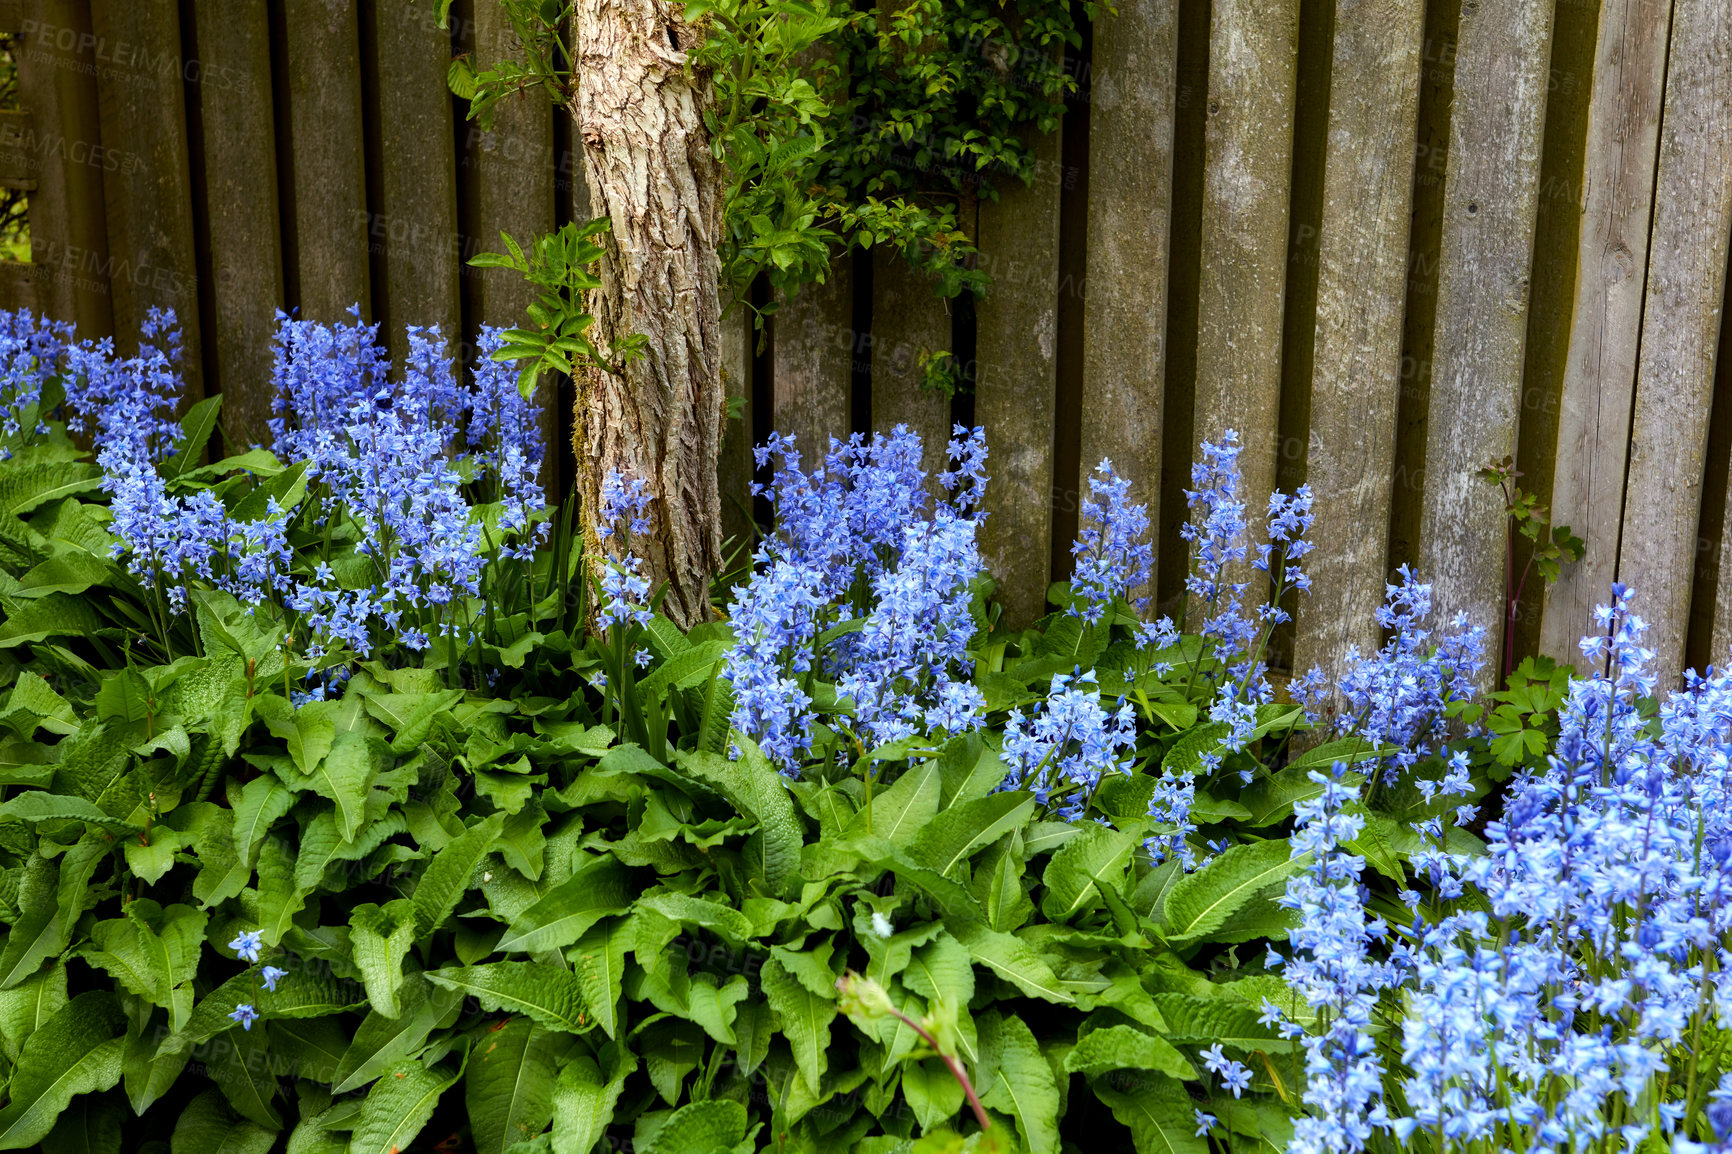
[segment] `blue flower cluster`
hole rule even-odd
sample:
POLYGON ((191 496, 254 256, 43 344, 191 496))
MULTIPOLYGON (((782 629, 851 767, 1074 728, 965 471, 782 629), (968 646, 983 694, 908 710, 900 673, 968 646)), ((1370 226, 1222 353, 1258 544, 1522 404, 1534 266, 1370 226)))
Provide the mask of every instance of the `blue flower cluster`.
MULTIPOLYGON (((1308 872, 1288 883, 1287 903, 1301 913, 1286 977, 1315 1006, 1329 1008, 1330 1029, 1305 1041, 1311 1061, 1307 1100, 1313 1114, 1299 1125, 1298 1150, 1363 1150, 1373 1126, 1441 1150, 1723 1149, 1732 1136, 1732 1082, 1714 1086, 1695 1071, 1704 1032, 1732 1028, 1732 1000, 1722 988, 1732 953, 1732 680, 1724 672, 1692 677, 1653 714, 1643 707, 1655 684, 1627 589, 1617 586, 1581 650, 1598 672, 1572 682, 1553 756, 1514 780, 1502 819, 1488 823, 1484 853, 1456 852, 1437 817, 1415 827, 1434 848, 1415 860, 1430 895, 1406 893, 1412 925, 1396 933, 1368 914, 1354 878, 1359 862, 1337 848, 1356 833, 1338 768, 1293 850, 1316 856, 1308 872), (1380 991, 1397 1012, 1401 1110, 1385 1102, 1367 1016, 1380 991), (1327 838, 1309 832, 1332 813, 1346 816, 1327 838), (1705 1119, 1713 1129, 1710 1143, 1685 1132, 1705 1119)), ((1379 707, 1375 692, 1372 713, 1388 735, 1431 735, 1430 720, 1379 707)), ((1451 758, 1434 797, 1465 791, 1465 765, 1451 758)), ((1441 686, 1382 695, 1435 703, 1441 686)), ((1399 597, 1398 617, 1424 602, 1410 584, 1399 597)))
MULTIPOLYGON (((172 494, 158 467, 181 436, 173 413, 182 394, 179 334, 173 312, 151 312, 136 356, 120 358, 107 339, 66 350, 68 424, 92 432, 112 504, 115 553, 147 587, 163 592, 169 609, 184 610, 189 586, 200 580, 255 606, 272 597, 297 615, 309 636, 304 653, 315 663, 335 646, 367 657, 384 641, 424 649, 435 635, 457 636, 470 625, 489 544, 505 556, 526 560, 547 531, 537 476, 543 450, 534 411, 506 367, 483 358, 468 384, 460 384, 438 330, 410 327, 403 377, 393 381, 375 333, 352 309, 352 323, 331 326, 279 316, 271 428, 279 461, 304 467, 307 498, 288 507, 271 495, 259 515, 237 518, 208 486, 172 494), (287 538, 292 525, 306 525, 321 537, 316 556, 298 562, 287 538), (334 530, 365 567, 363 580, 332 551, 334 530), (491 491, 492 503, 472 506, 464 487, 491 491)), ((479 348, 484 357, 501 347, 502 334, 486 329, 479 348)))
POLYGON ((1064 820, 1079 820, 1106 772, 1129 774, 1136 736, 1134 708, 1122 700, 1112 712, 1102 705, 1095 672, 1078 672, 1072 676, 1054 675, 1048 697, 1031 717, 1012 709, 1004 733, 1003 757, 1011 769, 999 789, 1029 789, 1043 807, 1057 794, 1063 799, 1054 814, 1064 820))
MULTIPOLYGON (((34 407, 38 410, 30 430, 35 436, 49 432, 40 409, 44 384, 63 373, 65 357, 74 340, 74 326, 39 317, 30 310, 15 311, 0 311, 0 434, 8 438, 18 438, 24 431, 22 422, 26 413, 34 407)), ((0 445, 0 459, 9 459, 13 453, 10 448, 0 445)))
POLYGON ((796 775, 815 738, 814 679, 831 680, 863 739, 875 747, 919 732, 972 730, 981 723, 984 700, 971 681, 972 585, 982 570, 977 541, 986 454, 983 430, 956 429, 948 446, 950 467, 936 479, 949 495, 935 502, 928 494, 918 435, 899 425, 891 433, 831 442, 822 463, 808 474, 792 438, 775 435, 756 452, 760 468, 775 461, 771 482, 754 490, 769 495, 776 512, 776 531, 759 543, 751 579, 738 589, 729 611, 736 635, 723 672, 734 693, 733 726, 756 742, 785 773, 796 775))

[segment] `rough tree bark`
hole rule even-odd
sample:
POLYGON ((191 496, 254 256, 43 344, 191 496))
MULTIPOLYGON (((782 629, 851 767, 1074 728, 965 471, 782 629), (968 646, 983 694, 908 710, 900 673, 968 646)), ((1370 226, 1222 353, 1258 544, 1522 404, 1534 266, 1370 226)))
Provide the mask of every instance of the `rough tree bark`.
POLYGON ((602 235, 601 287, 591 294, 592 334, 599 349, 634 333, 647 337, 646 354, 617 373, 592 368, 580 382, 573 431, 584 537, 593 555, 603 547, 597 524, 602 479, 614 470, 649 480, 651 533, 632 539, 654 582, 668 585, 663 611, 684 629, 709 616, 709 581, 721 562, 721 524, 718 479, 725 401, 721 367, 718 243, 722 226, 722 178, 701 114, 713 98, 710 78, 687 68, 687 50, 696 46, 702 33, 683 21, 683 4, 666 0, 579 0, 576 6, 576 55, 581 77, 573 112, 582 142, 586 177, 594 213, 610 218, 611 232, 602 235))

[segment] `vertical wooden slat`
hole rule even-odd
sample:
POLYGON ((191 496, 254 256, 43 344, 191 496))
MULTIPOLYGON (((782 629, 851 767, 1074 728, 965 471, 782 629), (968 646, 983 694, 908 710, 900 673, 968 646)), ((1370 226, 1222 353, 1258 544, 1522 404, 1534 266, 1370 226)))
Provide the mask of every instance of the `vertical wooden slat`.
POLYGON ((1323 544, 1304 561, 1313 583, 1297 614, 1294 671, 1300 673, 1315 664, 1334 674, 1350 646, 1369 653, 1380 641, 1375 612, 1384 595, 1402 354, 1403 290, 1407 269, 1424 0, 1339 0, 1336 17, 1321 229, 1307 471, 1316 518, 1311 538, 1323 544))
POLYGON ((1638 373, 1617 577, 1637 594, 1636 611, 1651 625, 1645 643, 1654 650, 1661 688, 1669 686, 1681 672, 1695 558, 1712 387, 1726 281, 1728 236, 1732 234, 1732 9, 1722 0, 1677 0, 1674 7, 1638 373))
POLYGON ((793 437, 808 471, 822 460, 831 436, 846 441, 851 427, 852 357, 859 338, 853 331, 853 285, 851 256, 832 260, 826 282, 803 285, 792 300, 784 300, 772 316, 771 373, 774 400, 772 423, 774 431, 793 437))
MULTIPOLYGON (((1080 466, 1086 473, 1106 457, 1131 483, 1131 496, 1158 516, 1166 360, 1179 0, 1144 0, 1097 19, 1093 35, 1092 95, 1089 110, 1089 173, 1080 466)), ((1079 478, 1063 478, 1061 487, 1076 487, 1079 478)))
POLYGON ((935 296, 930 278, 910 265, 892 246, 880 245, 873 248, 873 302, 871 344, 871 421, 874 432, 887 433, 900 423, 920 436, 923 447, 922 463, 929 480, 929 488, 937 489, 932 479, 944 466, 950 428, 950 399, 938 391, 923 388, 922 356, 951 349, 950 303, 935 296))
POLYGON ((283 295, 267 13, 263 5, 234 6, 223 0, 196 0, 193 6, 198 67, 190 95, 199 102, 204 162, 203 202, 210 246, 211 282, 206 312, 215 330, 206 334, 207 389, 224 393, 222 425, 240 444, 269 443, 271 337, 283 295))
MULTIPOLYGON (((497 103, 491 129, 484 132, 476 121, 469 121, 466 160, 476 165, 475 233, 459 260, 481 251, 504 251, 500 233, 507 233, 527 249, 534 238, 551 233, 555 226, 556 191, 554 183, 553 113, 542 93, 534 89, 497 103)), ((478 278, 479 323, 508 329, 529 323, 525 312, 536 291, 523 276, 509 269, 465 269, 464 274, 478 278)), ((500 61, 520 59, 523 51, 500 4, 486 0, 474 6, 474 44, 479 67, 487 68, 500 61)), ((544 443, 552 448, 563 431, 555 382, 550 377, 539 384, 537 397, 544 443)), ((542 481, 551 501, 560 489, 555 467, 560 455, 549 451, 543 461, 542 481)))
POLYGON ((1044 613, 1051 571, 1054 433, 1056 395, 1060 172, 1060 135, 1044 134, 1034 142, 1035 176, 1029 187, 1013 180, 1002 183, 998 201, 979 204, 977 242, 982 268, 992 279, 986 294, 975 303, 976 327, 975 419, 986 431, 990 466, 980 547, 986 565, 997 581, 1007 629, 1023 629, 1044 613))
POLYGON ((1483 680, 1490 683, 1500 666, 1505 581, 1506 519, 1499 491, 1476 474, 1489 462, 1515 452, 1554 0, 1507 0, 1499 3, 1463 3, 1460 19, 1436 303, 1434 359, 1428 409, 1420 551, 1422 578, 1432 583, 1434 612, 1446 623, 1458 612, 1487 629, 1488 659, 1483 680))
POLYGON ((350 307, 359 303, 364 317, 371 317, 368 258, 370 238, 365 179, 365 145, 361 84, 360 32, 354 5, 315 0, 284 0, 292 194, 295 268, 300 316, 328 323, 344 320, 350 307))
POLYGON ((41 295, 39 307, 54 317, 76 323, 80 336, 93 337, 112 333, 112 307, 107 280, 91 272, 108 266, 103 184, 103 171, 138 167, 142 159, 126 145, 106 148, 100 133, 89 6, 67 0, 34 0, 1 11, 21 38, 14 51, 27 126, 23 141, 29 173, 36 186, 28 192, 31 260, 47 266, 32 273, 41 295))
POLYGON ((1568 525, 1585 541, 1585 556, 1546 591, 1541 650, 1563 662, 1579 660, 1578 638, 1590 629, 1593 606, 1606 601, 1616 572, 1626 464, 1638 358, 1671 10, 1670 0, 1605 0, 1600 16, 1589 117, 1576 288, 1559 418, 1551 507, 1554 523, 1568 525))
POLYGON ((115 334, 120 347, 129 352, 151 307, 173 308, 179 319, 186 356, 183 362, 187 402, 203 397, 200 326, 185 104, 182 89, 183 64, 180 19, 174 4, 142 4, 129 0, 91 0, 92 26, 108 64, 97 73, 102 138, 106 146, 124 147, 138 156, 136 168, 104 174, 109 263, 95 275, 106 277, 112 293, 115 334))
POLYGON ((1239 433, 1243 482, 1240 493, 1252 524, 1260 522, 1274 484, 1278 450, 1284 298, 1287 269, 1299 0, 1217 0, 1211 25, 1196 379, 1195 440, 1218 441, 1227 428, 1239 433))
POLYGON ((452 343, 460 336, 459 257, 452 99, 444 80, 450 61, 449 32, 436 24, 434 6, 377 0, 371 5, 377 72, 379 200, 372 208, 372 243, 384 249, 384 292, 380 314, 385 342, 395 360, 404 355, 404 325, 437 325, 452 343))
POLYGON ((740 303, 725 310, 720 322, 722 346, 722 373, 731 411, 737 407, 738 418, 727 418, 719 467, 719 480, 725 548, 735 566, 749 562, 752 539, 752 497, 750 488, 753 472, 752 356, 754 335, 751 310, 740 303))

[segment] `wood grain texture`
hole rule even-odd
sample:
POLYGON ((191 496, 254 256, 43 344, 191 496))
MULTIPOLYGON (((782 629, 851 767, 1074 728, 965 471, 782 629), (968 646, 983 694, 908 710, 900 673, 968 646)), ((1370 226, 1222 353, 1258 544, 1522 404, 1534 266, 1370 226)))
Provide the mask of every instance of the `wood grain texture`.
POLYGON ((1635 611, 1651 624, 1645 643, 1655 651, 1661 690, 1675 682, 1681 671, 1696 555, 1710 404, 1726 279, 1728 237, 1732 234, 1732 9, 1721 0, 1675 0, 1640 352, 1617 578, 1636 593, 1635 611))
MULTIPOLYGON (((475 120, 466 121, 465 163, 475 164, 474 234, 464 247, 463 260, 481 251, 504 252, 501 233, 507 233, 527 249, 533 238, 555 231, 555 186, 548 178, 554 164, 553 109, 541 91, 533 89, 500 101, 487 131, 475 120)), ((526 310, 537 294, 526 278, 510 269, 474 269, 464 266, 463 275, 477 278, 476 303, 480 324, 512 329, 529 323, 526 310)), ((473 25, 476 57, 483 68, 497 61, 519 59, 524 53, 499 3, 485 2, 475 5, 473 25)), ((536 398, 545 445, 556 446, 565 432, 552 375, 538 383, 536 398)), ((555 474, 559 454, 550 451, 544 458, 541 479, 550 501, 556 501, 560 482, 555 474)))
POLYGON ((88 5, 67 0, 33 0, 12 7, 13 26, 5 30, 22 35, 13 52, 24 111, 10 114, 0 132, 0 146, 23 166, 7 184, 29 188, 31 262, 23 276, 39 299, 28 302, 60 319, 74 321, 81 337, 109 336, 114 322, 107 281, 66 271, 64 264, 69 254, 92 254, 98 268, 108 263, 103 183, 104 171, 138 168, 140 157, 126 146, 110 149, 102 141, 95 83, 91 79, 95 56, 88 5), (76 35, 59 35, 60 28, 76 35))
POLYGON ((272 337, 284 295, 267 13, 262 5, 235 6, 223 0, 195 0, 193 7, 199 68, 189 96, 199 102, 204 164, 203 202, 210 247, 209 317, 215 330, 206 334, 206 389, 223 392, 222 421, 226 433, 240 442, 231 448, 270 443, 272 337))
POLYGON ((1720 669, 1732 667, 1732 475, 1720 479, 1729 488, 1723 514, 1714 588, 1714 614, 1710 634, 1710 646, 1706 662, 1720 669))
POLYGON ((295 274, 300 316, 327 323, 346 320, 349 307, 360 304, 363 317, 371 317, 368 256, 370 239, 365 180, 365 137, 362 107, 360 32, 354 5, 323 0, 284 0, 289 128, 295 274))
POLYGON ((873 432, 887 432, 902 424, 920 436, 923 447, 922 463, 929 479, 929 488, 936 494, 935 475, 943 469, 951 427, 949 398, 939 392, 923 388, 921 356, 951 349, 950 303, 934 295, 930 278, 912 267, 895 249, 881 244, 873 249, 873 302, 871 344, 871 420, 873 432))
POLYGON ((1296 616, 1294 671, 1317 665, 1336 675, 1350 647, 1368 654, 1381 642, 1375 614, 1384 597, 1402 355, 1403 295, 1407 267, 1424 11, 1424 0, 1340 0, 1336 18, 1321 225, 1307 474, 1314 501, 1313 541, 1328 542, 1304 561, 1313 583, 1296 616))
POLYGON ((773 399, 772 430, 793 437, 807 469, 822 460, 831 436, 846 441, 851 427, 852 366, 855 349, 863 342, 854 331, 852 257, 832 259, 826 282, 803 285, 792 300, 784 300, 770 321, 773 399))
POLYGON ((754 338, 751 310, 741 305, 725 305, 720 322, 722 378, 730 407, 738 407, 739 417, 725 420, 719 474, 724 554, 736 567, 749 562, 752 546, 752 497, 750 486, 754 470, 753 453, 752 373, 754 338))
POLYGON ((203 397, 197 272, 192 219, 193 201, 189 169, 180 20, 174 4, 139 4, 130 0, 91 0, 93 34, 111 59, 97 74, 102 140, 134 153, 138 164, 104 177, 109 260, 93 267, 87 254, 68 256, 67 273, 106 284, 112 294, 116 346, 130 354, 148 309, 174 308, 182 330, 186 404, 203 397))
POLYGON ((997 582, 1006 628, 1022 629, 1044 614, 1051 572, 1057 365, 1060 134, 1052 133, 1034 140, 1035 179, 1029 187, 1012 180, 1002 184, 999 201, 979 204, 977 241, 982 268, 992 279, 986 294, 975 303, 976 341, 975 420, 987 433, 989 476, 984 505, 988 515, 979 534, 983 561, 997 582))
POLYGON ((1619 527, 1623 516, 1625 471, 1636 382, 1672 0, 1605 0, 1600 17, 1588 121, 1579 250, 1567 359, 1560 400, 1551 503, 1553 523, 1570 526, 1585 542, 1585 555, 1546 590, 1540 650, 1562 662, 1578 659, 1577 639, 1589 628, 1593 607, 1606 600, 1617 570, 1619 527))
POLYGON ((406 347, 404 325, 437 325, 452 345, 460 336, 459 276, 461 247, 457 216, 457 179, 453 131, 453 104, 445 79, 451 56, 449 33, 436 24, 434 6, 378 0, 370 6, 376 55, 379 173, 378 203, 371 205, 370 243, 383 248, 384 293, 377 320, 382 322, 381 335, 396 364, 401 362, 406 347))
MULTIPOLYGON (((1131 482, 1130 495, 1158 515, 1165 392, 1179 0, 1143 0, 1098 18, 1093 33, 1092 88, 1089 110, 1089 154, 1080 464, 1085 473, 1106 457, 1131 482)), ((1060 489, 1079 488, 1080 477, 1059 479, 1060 489)))
MULTIPOLYGON (((1435 619, 1445 622, 1464 612, 1470 624, 1486 627, 1488 654, 1501 653, 1508 530, 1500 493, 1476 474, 1486 463, 1515 453, 1550 49, 1553 0, 1470 1, 1462 6, 1454 74, 1454 98, 1439 261, 1433 368, 1429 398, 1420 537, 1420 577, 1432 584, 1435 619)), ((1495 678, 1498 662, 1489 659, 1482 679, 1488 684, 1495 678)))
MULTIPOLYGON (((1242 445, 1240 494, 1252 524, 1259 524, 1274 485, 1278 450, 1284 298, 1288 263, 1290 188, 1297 75, 1298 0, 1217 0, 1211 24, 1202 224, 1194 440, 1218 442, 1226 429, 1237 430, 1242 445)), ((1249 580, 1248 563, 1228 579, 1249 580)))

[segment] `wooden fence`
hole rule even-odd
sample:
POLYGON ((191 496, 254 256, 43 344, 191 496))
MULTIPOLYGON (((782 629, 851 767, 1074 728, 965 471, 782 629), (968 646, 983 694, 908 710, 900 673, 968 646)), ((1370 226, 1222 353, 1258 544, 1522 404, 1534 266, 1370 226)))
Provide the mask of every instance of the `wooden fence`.
MULTIPOLYGON (((1516 648, 1567 657, 1614 578, 1633 584, 1664 673, 1726 657, 1732 642, 1732 566, 1719 563, 1732 523, 1732 356, 1719 356, 1732 219, 1732 7, 1724 0, 1122 0, 1067 62, 1082 83, 1058 134, 1039 140, 1036 181, 964 211, 994 285, 982 300, 943 303, 902 263, 879 253, 839 259, 828 282, 789 301, 760 348, 737 311, 727 330, 729 386, 748 403, 725 464, 732 530, 743 530, 750 442, 777 427, 813 441, 905 421, 938 445, 953 417, 985 424, 993 457, 985 547, 1013 621, 1037 615, 1049 580, 1064 576, 1088 467, 1109 456, 1159 516, 1158 603, 1172 606, 1184 582, 1183 494, 1196 441, 1238 428, 1252 512, 1273 489, 1308 481, 1317 496, 1313 585, 1282 659, 1299 668, 1379 641, 1373 613, 1394 566, 1412 562, 1433 585, 1438 608, 1502 631, 1508 536, 1497 491, 1474 475, 1489 459, 1515 455, 1530 488, 1587 541, 1587 556, 1543 595, 1531 585, 1516 614, 1516 648), (952 401, 920 389, 920 354, 953 350, 974 388, 952 401)), ((0 306, 32 305, 129 343, 147 307, 173 305, 185 324, 194 392, 226 392, 230 437, 263 436, 274 309, 334 320, 356 302, 400 350, 404 323, 437 324, 454 336, 519 318, 527 291, 511 274, 464 267, 503 230, 524 237, 588 215, 567 118, 531 100, 507 103, 490 133, 469 124, 443 84, 452 52, 502 55, 509 35, 489 0, 458 4, 450 31, 435 27, 432 0, 0 0, 21 82, 22 108, 0 111, 0 185, 28 190, 32 261, 0 264, 0 306)), ((547 402, 549 429, 561 428, 570 392, 547 402)))

